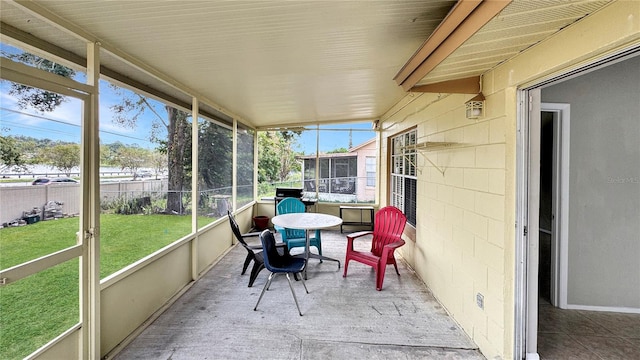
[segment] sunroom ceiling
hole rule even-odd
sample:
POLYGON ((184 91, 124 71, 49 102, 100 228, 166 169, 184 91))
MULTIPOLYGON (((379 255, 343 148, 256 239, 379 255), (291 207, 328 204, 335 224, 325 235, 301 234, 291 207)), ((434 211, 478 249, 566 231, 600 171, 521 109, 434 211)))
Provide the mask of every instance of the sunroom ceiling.
MULTIPOLYGON (((81 28, 109 49, 117 49, 146 65, 169 76, 223 109, 258 126, 310 123, 359 119, 368 120, 375 119, 401 98, 404 92, 391 80, 396 71, 437 26, 454 4, 456 0, 405 1, 98 1, 58 0, 24 4, 47 16, 49 12, 72 26, 81 28)), ((84 56, 84 45, 67 32, 54 31, 37 16, 21 11, 4 11, 21 8, 21 3, 10 4, 2 0, 2 21, 45 40, 84 56)), ((145 83, 154 81, 141 78, 130 69, 120 70, 124 66, 105 56, 105 66, 127 74, 145 83)))
MULTIPOLYGON (((86 57, 85 40, 99 41, 105 50, 101 54, 104 66, 187 104, 191 102, 190 95, 197 95, 205 100, 209 108, 222 111, 260 128, 280 126, 377 119, 401 99, 406 93, 392 78, 437 27, 455 4, 455 0, 384 1, 380 0, 364 1, 83 1, 70 0, 17 2, 1 0, 0 11, 4 36, 12 28, 70 52, 82 58, 86 57), (175 86, 188 90, 188 95, 176 90, 175 86)), ((424 77, 417 85, 479 75, 604 5, 609 1, 515 0, 446 59, 424 77)))

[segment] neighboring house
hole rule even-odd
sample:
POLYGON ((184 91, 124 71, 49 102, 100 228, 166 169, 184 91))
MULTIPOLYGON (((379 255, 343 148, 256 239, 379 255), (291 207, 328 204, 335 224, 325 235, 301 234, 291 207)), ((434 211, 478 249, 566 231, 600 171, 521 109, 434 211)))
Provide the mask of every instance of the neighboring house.
POLYGON ((302 159, 304 172, 304 191, 316 194, 316 164, 319 164, 319 171, 317 191, 319 201, 325 201, 351 203, 355 202, 373 203, 375 199, 376 157, 376 139, 374 138, 357 146, 351 148, 345 153, 334 153, 315 155, 301 156, 297 159, 302 159))

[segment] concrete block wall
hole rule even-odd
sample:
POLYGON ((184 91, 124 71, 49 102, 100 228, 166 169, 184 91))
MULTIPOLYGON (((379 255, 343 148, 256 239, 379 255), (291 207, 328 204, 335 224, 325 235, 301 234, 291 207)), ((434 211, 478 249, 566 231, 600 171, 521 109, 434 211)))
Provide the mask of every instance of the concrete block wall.
POLYGON ((421 150, 418 160, 417 226, 414 234, 409 230, 407 244, 399 251, 454 318, 480 348, 487 358, 514 358, 515 306, 514 293, 515 285, 516 153, 519 90, 556 74, 566 72, 607 54, 637 44, 640 37, 640 2, 617 1, 602 10, 564 29, 549 39, 527 50, 483 75, 483 92, 486 98, 486 114, 478 121, 465 119, 464 103, 475 95, 428 94, 410 93, 383 116, 380 123, 381 133, 380 206, 388 203, 388 138, 416 127, 420 141, 444 141, 458 143, 452 147, 433 151, 421 150), (484 309, 476 306, 477 293, 484 295, 484 309), (444 171, 444 175, 428 162, 426 156, 444 171))

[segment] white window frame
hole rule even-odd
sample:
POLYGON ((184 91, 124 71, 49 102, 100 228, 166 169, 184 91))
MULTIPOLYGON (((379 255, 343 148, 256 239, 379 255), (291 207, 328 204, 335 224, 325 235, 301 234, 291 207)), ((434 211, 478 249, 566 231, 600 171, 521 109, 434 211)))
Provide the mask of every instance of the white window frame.
MULTIPOLYGON (((413 129, 391 137, 391 148, 390 191, 390 204, 398 208, 406 214, 408 213, 405 207, 412 203, 415 204, 417 199, 411 199, 414 201, 405 201, 406 196, 405 179, 411 179, 417 181, 416 170, 416 166, 417 152, 415 148, 417 140, 417 129, 413 129)), ((408 219, 409 224, 415 226, 418 219, 408 219)), ((413 212, 415 215, 415 208, 413 212)))

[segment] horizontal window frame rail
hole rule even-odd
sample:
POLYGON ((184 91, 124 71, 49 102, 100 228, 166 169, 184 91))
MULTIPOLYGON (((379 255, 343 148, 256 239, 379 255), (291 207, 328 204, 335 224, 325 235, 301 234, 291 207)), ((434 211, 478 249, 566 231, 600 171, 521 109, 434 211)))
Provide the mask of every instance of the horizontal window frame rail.
POLYGON ((20 63, 16 62, 4 57, 0 57, 0 67, 2 71, 0 76, 2 79, 30 86, 38 86, 47 90, 57 92, 61 94, 81 99, 84 99, 93 92, 93 87, 88 85, 77 82, 71 79, 66 78, 20 63))
POLYGON ((185 244, 192 242, 196 239, 197 235, 194 231, 156 251, 130 264, 100 280, 100 289, 101 291, 115 284, 122 279, 123 279, 161 258, 177 249, 185 244))
MULTIPOLYGON (((214 227, 219 226, 228 221, 226 216, 223 216, 213 222, 208 224, 204 227, 200 228, 197 232, 192 232, 156 251, 106 277, 100 281, 100 288, 103 290, 115 284, 120 280, 125 278, 152 263, 158 259, 174 251, 185 244, 194 241, 197 237, 198 233, 209 230, 214 227)), ((252 207, 256 200, 236 210, 236 212, 240 212, 247 208, 252 207)))
POLYGON ((83 245, 79 244, 71 247, 66 248, 50 254, 41 257, 0 271, 0 286, 5 286, 37 273, 53 267, 72 259, 81 257, 83 253, 83 245))

